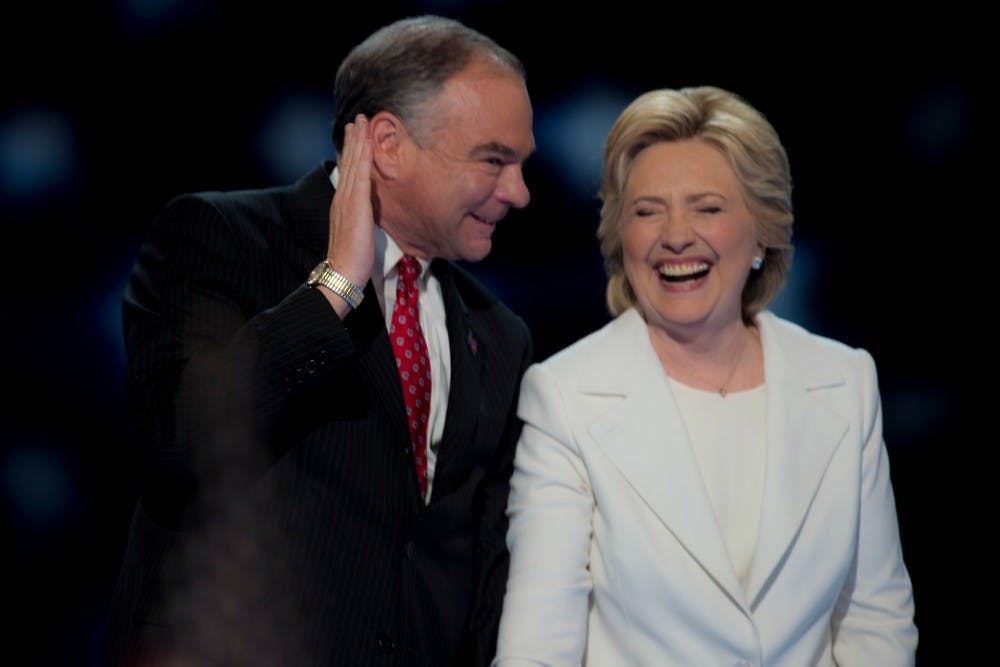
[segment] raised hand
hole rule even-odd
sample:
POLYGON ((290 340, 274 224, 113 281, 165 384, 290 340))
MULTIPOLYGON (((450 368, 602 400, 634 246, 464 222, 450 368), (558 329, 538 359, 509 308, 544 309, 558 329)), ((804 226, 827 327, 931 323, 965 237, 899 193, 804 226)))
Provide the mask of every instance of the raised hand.
MULTIPOLYGON (((330 209, 329 221, 330 225, 327 257, 333 269, 362 289, 370 277, 374 262, 374 218, 371 195, 372 141, 370 136, 368 119, 359 114, 353 123, 346 123, 344 142, 338 163, 339 179, 330 209)), ((344 303, 330 291, 324 290, 339 314, 343 315, 347 310, 339 306, 344 303)))

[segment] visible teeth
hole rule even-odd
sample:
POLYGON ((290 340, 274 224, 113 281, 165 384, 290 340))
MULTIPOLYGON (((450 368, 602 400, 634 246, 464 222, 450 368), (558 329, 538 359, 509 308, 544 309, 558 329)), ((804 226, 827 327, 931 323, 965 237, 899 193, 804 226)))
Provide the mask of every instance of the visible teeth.
POLYGON ((663 264, 658 267, 660 274, 667 277, 676 278, 695 274, 709 270, 709 264, 705 262, 692 262, 694 263, 676 264, 663 264))

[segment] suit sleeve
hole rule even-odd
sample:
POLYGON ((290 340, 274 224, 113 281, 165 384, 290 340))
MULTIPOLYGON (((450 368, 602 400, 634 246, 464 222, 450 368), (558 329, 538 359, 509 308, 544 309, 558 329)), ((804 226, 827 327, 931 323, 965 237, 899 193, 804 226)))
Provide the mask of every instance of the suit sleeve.
POLYGON ((524 423, 515 458, 508 512, 510 523, 507 540, 510 553, 510 569, 499 632, 497 654, 493 664, 497 667, 526 667, 530 665, 577 666, 581 664, 586 642, 587 612, 592 583, 588 567, 594 501, 588 477, 567 417, 567 410, 558 384, 545 367, 536 365, 530 368, 523 381, 518 412, 524 423))
POLYGON ((914 607, 911 583, 903 560, 887 454, 882 435, 882 415, 874 362, 866 351, 858 351, 864 392, 859 527, 855 560, 847 583, 840 596, 833 620, 833 653, 838 664, 845 667, 857 665, 909 666, 914 664, 918 633, 913 621, 914 607))
POLYGON ((126 381, 131 425, 141 445, 143 503, 151 514, 166 524, 178 523, 191 508, 203 502, 205 490, 244 482, 266 468, 281 451, 274 433, 287 425, 307 394, 339 371, 356 353, 358 343, 321 296, 311 289, 292 287, 286 297, 262 309, 260 295, 281 282, 272 268, 276 261, 239 224, 205 196, 183 196, 167 205, 152 226, 147 241, 141 248, 124 296, 123 315, 127 360, 126 381))

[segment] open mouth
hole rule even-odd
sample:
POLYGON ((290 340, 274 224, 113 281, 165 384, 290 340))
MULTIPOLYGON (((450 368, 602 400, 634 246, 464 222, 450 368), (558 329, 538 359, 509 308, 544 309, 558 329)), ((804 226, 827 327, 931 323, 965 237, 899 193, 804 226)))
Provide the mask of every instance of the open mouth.
POLYGON ((681 283, 695 281, 699 280, 707 275, 711 268, 709 263, 700 261, 680 264, 662 264, 657 267, 661 281, 671 283, 681 283))

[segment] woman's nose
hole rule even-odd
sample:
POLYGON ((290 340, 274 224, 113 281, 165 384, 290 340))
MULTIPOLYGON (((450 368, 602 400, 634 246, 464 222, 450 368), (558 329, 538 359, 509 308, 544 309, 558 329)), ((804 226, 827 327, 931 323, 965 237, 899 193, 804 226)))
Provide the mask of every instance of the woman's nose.
POLYGON ((664 220, 661 226, 660 235, 660 240, 661 246, 673 252, 681 252, 686 248, 694 243, 694 236, 692 227, 686 215, 682 213, 677 213, 664 216, 664 220))

